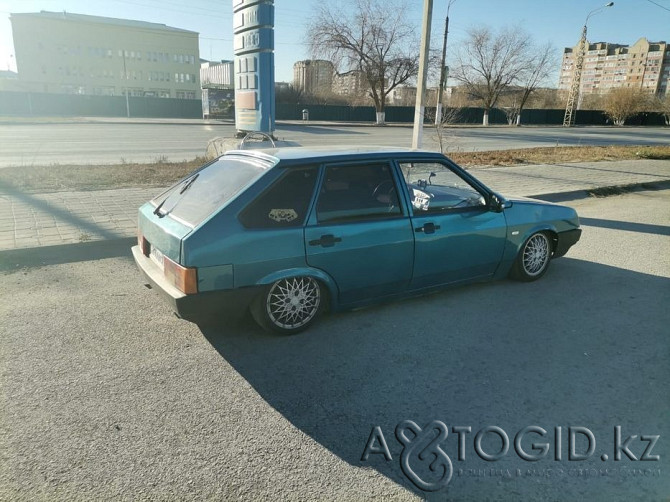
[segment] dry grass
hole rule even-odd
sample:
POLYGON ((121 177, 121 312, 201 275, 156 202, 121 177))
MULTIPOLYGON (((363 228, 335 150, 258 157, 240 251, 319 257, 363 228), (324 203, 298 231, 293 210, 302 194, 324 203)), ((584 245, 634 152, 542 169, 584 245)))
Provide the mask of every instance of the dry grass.
POLYGON ((182 178, 205 162, 204 158, 197 158, 192 160, 174 163, 161 161, 149 164, 125 163, 114 165, 75 165, 25 166, 4 168, 0 169, 0 185, 5 184, 26 191, 54 191, 91 190, 136 187, 164 187, 182 178))
MULTIPOLYGON (((43 191, 88 190, 133 187, 161 187, 166 186, 180 179, 204 163, 204 159, 198 158, 189 161, 172 163, 159 160, 150 164, 123 163, 115 165, 93 166, 72 166, 66 165, 10 167, 0 169, 0 186, 7 185, 26 191, 43 191)), ((484 152, 457 152, 448 154, 453 160, 464 167, 486 166, 507 166, 523 164, 553 164, 569 162, 582 162, 641 159, 670 159, 670 146, 645 147, 633 146, 616 146, 598 147, 550 147, 484 152)))
POLYGON ((555 164, 569 162, 587 162, 644 159, 670 159, 670 146, 585 146, 583 147, 544 147, 498 151, 478 152, 448 153, 449 157, 459 164, 465 167, 486 166, 507 166, 527 164, 555 164))

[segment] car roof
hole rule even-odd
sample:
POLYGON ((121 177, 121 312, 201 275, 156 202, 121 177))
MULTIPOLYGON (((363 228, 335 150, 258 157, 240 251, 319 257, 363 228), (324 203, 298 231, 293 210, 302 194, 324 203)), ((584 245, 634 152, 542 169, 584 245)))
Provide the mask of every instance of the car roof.
POLYGON ((392 157, 401 159, 406 157, 419 158, 445 158, 438 152, 406 148, 382 146, 343 146, 315 147, 286 147, 262 149, 238 150, 227 151, 225 155, 240 155, 266 159, 279 163, 296 164, 313 163, 319 161, 328 161, 333 162, 338 161, 375 159, 392 157))

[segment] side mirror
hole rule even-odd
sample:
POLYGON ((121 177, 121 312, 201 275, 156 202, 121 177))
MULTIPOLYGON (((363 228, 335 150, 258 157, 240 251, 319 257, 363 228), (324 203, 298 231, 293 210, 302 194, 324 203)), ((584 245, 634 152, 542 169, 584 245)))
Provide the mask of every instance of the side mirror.
POLYGON ((503 211, 505 207, 505 202, 502 198, 495 194, 492 194, 489 201, 489 209, 494 212, 499 213, 503 211))

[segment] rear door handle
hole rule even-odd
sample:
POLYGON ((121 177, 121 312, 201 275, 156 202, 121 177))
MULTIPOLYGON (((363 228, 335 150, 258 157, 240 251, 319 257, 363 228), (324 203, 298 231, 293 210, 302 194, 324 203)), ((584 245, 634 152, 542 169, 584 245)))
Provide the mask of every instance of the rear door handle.
POLYGON ((435 232, 437 230, 441 228, 440 225, 435 225, 434 223, 430 222, 426 223, 422 226, 415 229, 416 232, 423 232, 427 234, 431 234, 435 232))
POLYGON ((312 246, 333 247, 337 243, 342 241, 342 239, 331 234, 325 234, 327 235, 322 235, 320 239, 314 240, 309 240, 309 245, 312 246))

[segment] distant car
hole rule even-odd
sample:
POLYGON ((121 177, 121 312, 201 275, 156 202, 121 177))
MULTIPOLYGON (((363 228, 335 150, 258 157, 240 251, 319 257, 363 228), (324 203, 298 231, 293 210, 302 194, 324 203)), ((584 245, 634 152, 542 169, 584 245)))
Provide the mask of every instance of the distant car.
POLYGON ((138 245, 132 248, 136 262, 155 289, 163 294, 180 317, 198 323, 224 320, 249 308, 256 321, 264 328, 289 335, 309 327, 323 309, 341 310, 452 285, 505 277, 531 282, 545 274, 551 259, 564 255, 580 238, 579 218, 572 208, 529 199, 507 199, 494 192, 440 153, 391 148, 309 149, 295 148, 231 151, 200 168, 139 209, 138 245))

